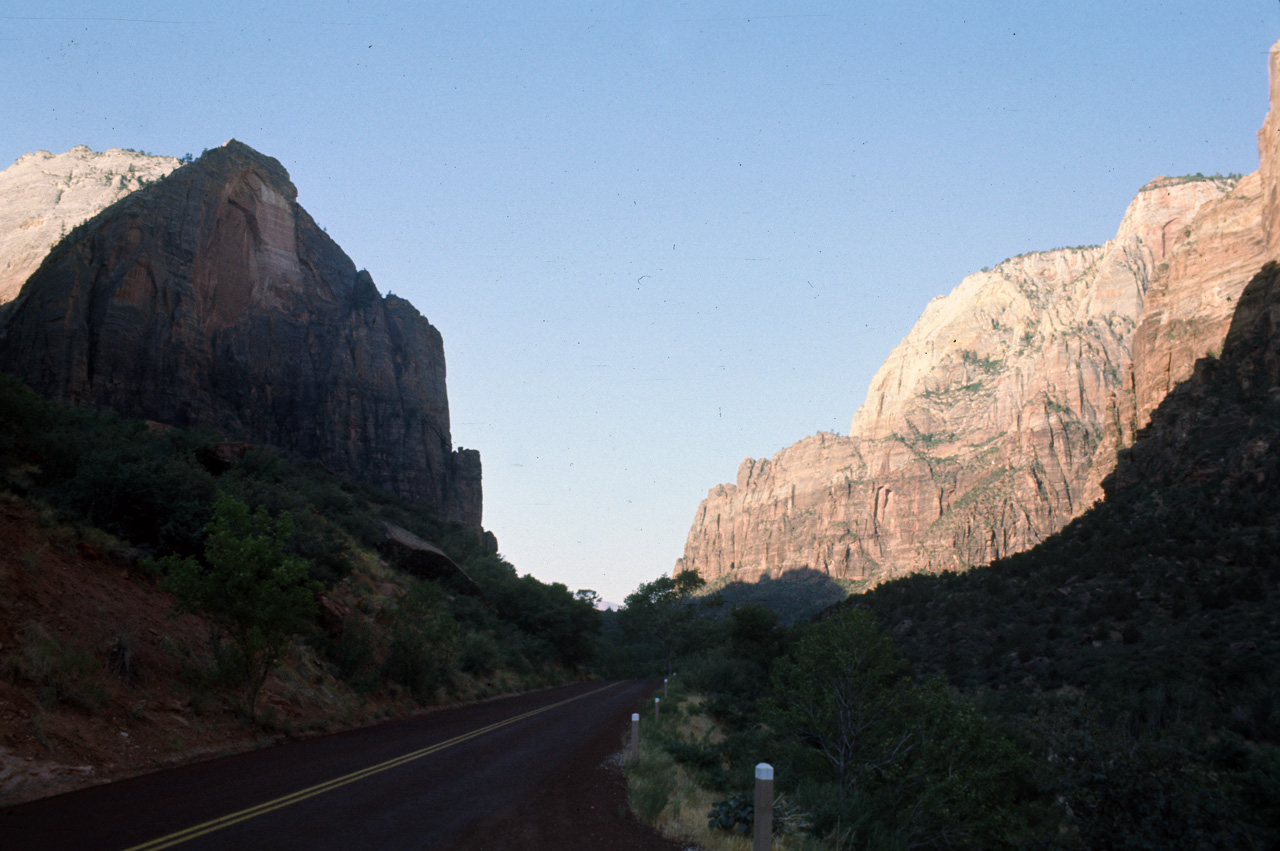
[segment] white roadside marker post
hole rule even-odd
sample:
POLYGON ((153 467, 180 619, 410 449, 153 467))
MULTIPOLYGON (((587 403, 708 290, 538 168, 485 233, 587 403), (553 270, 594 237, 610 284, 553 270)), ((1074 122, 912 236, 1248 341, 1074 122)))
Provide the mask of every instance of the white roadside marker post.
POLYGON ((634 763, 638 763, 639 757, 639 736, 640 718, 639 713, 632 713, 631 718, 630 762, 634 763))
POLYGON ((755 769, 755 784, 752 851, 770 851, 772 843, 773 767, 766 763, 759 763, 755 769))
POLYGON ((664 678, 664 698, 669 696, 668 685, 668 678, 664 678))
POLYGON ((656 723, 659 719, 659 710, 660 698, 655 697, 654 702, 654 719, 656 723))

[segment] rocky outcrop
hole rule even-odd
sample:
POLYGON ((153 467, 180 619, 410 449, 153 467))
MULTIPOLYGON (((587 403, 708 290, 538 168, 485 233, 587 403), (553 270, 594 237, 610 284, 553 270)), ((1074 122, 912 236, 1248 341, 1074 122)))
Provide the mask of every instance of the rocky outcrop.
POLYGON ((1264 232, 1267 243, 1273 251, 1280 251, 1280 109, 1276 109, 1280 102, 1280 41, 1269 52, 1269 91, 1271 108, 1258 135, 1258 143, 1260 154, 1260 172, 1263 198, 1264 232))
MULTIPOLYGON (((1029 548, 1060 528, 1102 496, 1102 481, 1167 392, 1190 374, 1198 357, 1220 351, 1236 302, 1253 273, 1273 254, 1263 222, 1280 154, 1273 110, 1260 136, 1260 172, 1241 178, 1159 178, 1138 191, 1114 239, 1099 247, 1072 248, 1025 255, 968 277, 948 296, 936 298, 878 371, 846 437, 827 433, 807 438, 768 459, 743 461, 735 484, 718 485, 699 506, 677 570, 696 569, 708 580, 751 580, 807 568, 838 578, 871 582, 908 572, 962 568, 1029 548)), ((1279 54, 1272 52, 1272 103, 1280 104, 1277 81, 1279 54)))
POLYGON ((17 299, 0 309, 0 370, 16 373, 40 393, 68 403, 112 408, 124 414, 179 426, 210 423, 233 439, 272 444, 296 456, 318 459, 335 473, 430 502, 440 517, 479 529, 482 520, 479 453, 451 448, 442 336, 407 300, 381 293, 296 202, 296 191, 281 164, 234 140, 124 198, 69 233, 27 281, 17 299))
POLYGON ((1263 179, 1261 170, 1242 179, 1232 192, 1205 207, 1180 233, 1171 250, 1157 267, 1132 344, 1130 396, 1121 415, 1125 431, 1123 443, 1132 442, 1133 432, 1143 427, 1156 407, 1176 384, 1189 377, 1197 357, 1219 352, 1238 299, 1245 284, 1270 256, 1263 228, 1263 179))
MULTIPOLYGON (((1257 516, 1242 519, 1239 515, 1255 511, 1268 494, 1274 494, 1280 459, 1274 448, 1280 445, 1280 418, 1276 402, 1280 391, 1280 264, 1269 262, 1252 278, 1238 300, 1219 356, 1199 358, 1187 378, 1180 382, 1156 407, 1134 444, 1123 452, 1114 472, 1103 482, 1109 498, 1125 490, 1158 491, 1198 485, 1215 507, 1229 506, 1236 522, 1256 531, 1257 516)), ((1168 499, 1177 499, 1171 490, 1168 499)))
POLYGON ((386 535, 379 549, 390 564, 400 571, 416 576, 437 581, 441 584, 462 593, 483 598, 483 593, 478 584, 442 550, 395 524, 383 522, 386 535))
POLYGON ((0 277, 0 304, 11 301, 48 253, 70 230, 128 194, 164 177, 180 165, 180 160, 119 149, 96 153, 85 146, 78 146, 58 156, 44 150, 26 154, 0 174, 0 277))
POLYGON ((1220 354, 1245 284, 1268 260, 1280 256, 1280 41, 1269 51, 1269 111, 1258 134, 1259 170, 1243 178, 1231 193, 1204 210, 1186 230, 1157 272, 1133 341, 1129 402, 1132 406, 1121 411, 1128 444, 1134 431, 1145 427, 1154 411, 1173 388, 1190 377, 1200 356, 1220 354))

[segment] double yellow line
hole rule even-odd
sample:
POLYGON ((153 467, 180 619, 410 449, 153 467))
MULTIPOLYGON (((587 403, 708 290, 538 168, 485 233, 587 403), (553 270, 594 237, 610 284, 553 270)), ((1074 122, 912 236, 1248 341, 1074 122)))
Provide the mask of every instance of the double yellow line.
POLYGON ((129 848, 123 851, 159 851, 288 806, 438 752, 517 722, 612 688, 617 683, 612 683, 597 689, 497 722, 451 739, 392 759, 261 804, 235 812, 129 848))

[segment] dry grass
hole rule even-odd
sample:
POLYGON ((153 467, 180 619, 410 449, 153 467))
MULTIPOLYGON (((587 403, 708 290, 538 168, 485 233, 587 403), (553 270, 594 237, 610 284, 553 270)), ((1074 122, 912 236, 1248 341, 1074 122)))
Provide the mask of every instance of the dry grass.
POLYGON ((65 703, 86 711, 91 712, 107 702, 107 694, 101 682, 101 667, 87 649, 75 643, 61 640, 38 622, 32 621, 24 625, 19 634, 20 648, 0 659, 0 675, 34 684, 39 703, 46 708, 54 708, 60 703, 65 703))
MULTIPOLYGON (((694 777, 646 734, 655 725, 651 716, 642 713, 640 759, 638 764, 628 767, 629 801, 637 817, 657 830, 665 837, 707 851, 751 851, 751 836, 708 829, 708 813, 714 803, 726 797, 723 793, 700 786, 694 777)), ((724 734, 712 719, 700 713, 700 701, 696 696, 682 700, 673 694, 676 711, 662 721, 664 735, 675 734, 684 741, 715 742, 724 739, 724 734)), ((775 836, 772 845, 773 851, 817 851, 823 847, 809 836, 775 836)))

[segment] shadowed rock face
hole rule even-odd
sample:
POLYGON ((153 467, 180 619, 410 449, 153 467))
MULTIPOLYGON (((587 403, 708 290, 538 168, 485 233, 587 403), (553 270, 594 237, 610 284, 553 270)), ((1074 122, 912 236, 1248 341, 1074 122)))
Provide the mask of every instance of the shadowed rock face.
MULTIPOLYGON (((1260 171, 1241 179, 1158 179, 1143 187, 1129 208, 1114 239, 1102 246, 1028 254, 966 278, 950 295, 935 299, 874 377, 866 401, 853 418, 849 437, 825 433, 804 439, 769 459, 745 459, 734 484, 719 485, 700 504, 676 570, 695 569, 708 580, 747 581, 811 568, 836 578, 876 582, 899 574, 980 564, 1028 548, 1062 527, 1103 495, 1101 482, 1171 388, 1190 375, 1197 358, 1220 350, 1241 291, 1277 247, 1268 247, 1267 207, 1275 205, 1280 145, 1276 101, 1260 136, 1260 171)), ((1280 99, 1280 53, 1272 52, 1272 91, 1280 99)))
POLYGON ((119 201, 73 231, 27 281, 17 299, 0 309, 0 369, 17 374, 37 391, 66 403, 108 407, 125 414, 180 426, 210 423, 236 438, 273 444, 301 457, 318 459, 336 473, 430 502, 441 517, 479 529, 481 520, 480 458, 475 450, 451 450, 442 337, 410 303, 393 295, 381 296, 367 272, 361 271, 296 202, 296 191, 281 164, 234 140, 119 201))

